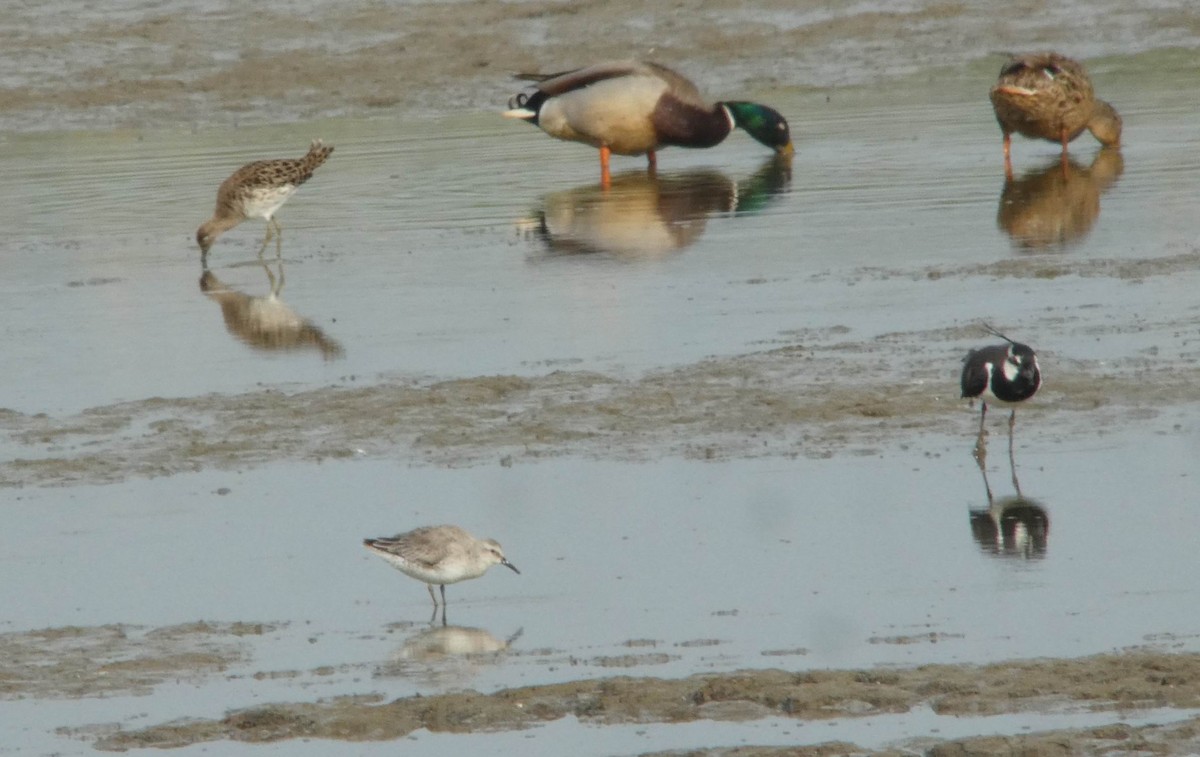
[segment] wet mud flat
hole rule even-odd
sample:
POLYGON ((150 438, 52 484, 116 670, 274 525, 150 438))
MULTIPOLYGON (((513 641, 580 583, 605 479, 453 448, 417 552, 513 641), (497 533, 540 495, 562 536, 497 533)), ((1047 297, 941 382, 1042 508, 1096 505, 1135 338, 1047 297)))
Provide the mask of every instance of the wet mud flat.
MULTIPOLYGON (((0 485, 8 487, 107 483, 209 469, 247 469, 281 460, 380 459, 453 467, 499 463, 504 465, 567 456, 589 459, 639 461, 676 457, 706 460, 877 454, 893 444, 919 442, 921 434, 973 429, 953 371, 967 348, 980 341, 978 323, 933 331, 894 333, 859 340, 847 327, 783 335, 786 345, 628 377, 592 371, 556 371, 530 376, 503 375, 444 380, 399 378, 357 387, 354 383, 295 392, 279 387, 244 394, 148 399, 93 408, 68 418, 0 410, 0 439, 8 454, 0 466, 0 485)), ((1042 362, 1057 366, 1053 380, 1020 415, 1045 437, 1062 442, 1166 415, 1178 418, 1194 411, 1197 374, 1183 330, 1170 337, 1159 324, 1145 328, 1151 347, 1123 358, 1086 360, 1046 353, 1042 362)), ((1095 261, 1051 263, 1051 276, 1076 268, 1143 277, 1177 270, 1176 259, 1114 265, 1095 261)), ((1075 328, 1094 336, 1098 327, 1084 316, 1054 315, 1058 329, 1075 328)), ((1000 264, 993 268, 1037 277, 1046 264, 1000 264)), ((1177 325, 1181 330, 1192 316, 1183 312, 1177 325)), ((1119 335, 1124 325, 1103 329, 1119 335)))
MULTIPOLYGON (((918 748, 934 755, 974 754, 1189 753, 1200 747, 1200 718, 1188 714, 1200 706, 1200 655, 1141 648, 1069 660, 1027 660, 984 665, 924 665, 912 668, 800 671, 766 669, 672 679, 645 677, 615 677, 505 689, 489 694, 466 691, 385 700, 372 694, 299 702, 281 702, 235 710, 218 719, 186 719, 135 729, 99 723, 61 728, 59 734, 85 740, 102 750, 179 747, 222 740, 257 743, 304 739, 362 742, 398 740, 422 728, 431 733, 470 734, 522 730, 570 717, 585 725, 678 724, 700 721, 743 722, 771 718, 818 722, 904 715, 922 706, 944 717, 980 717, 1036 711, 1108 713, 1113 721, 1103 727, 907 745, 882 751, 842 742, 795 747, 738 747, 735 754, 899 754, 918 748), (1144 711, 1180 711, 1170 724, 1132 726, 1120 722, 1144 711)), ((0 635, 0 698, 57 700, 122 695, 147 695, 164 681, 195 682, 224 677, 244 677, 245 641, 276 631, 274 624, 192 624, 155 629, 124 626, 49 629, 0 635)), ((258 671, 253 677, 301 676, 301 672, 258 671)), ((728 754, 716 746, 687 754, 728 754)))
POLYGON ((1069 46, 1075 55, 1090 56, 1186 44, 1194 34, 1195 10, 1187 2, 1159 3, 1142 9, 1109 0, 1102 3, 1040 3, 998 25, 993 16, 968 6, 938 2, 860 4, 832 13, 825 2, 760 1, 751 8, 736 0, 688 0, 658 14, 631 0, 563 3, 556 0, 379 3, 366 1, 338 3, 303 0, 280 10, 223 3, 185 8, 128 6, 118 13, 81 11, 67 3, 18 3, 0 30, 6 53, 0 72, 0 127, 21 129, 141 127, 290 121, 350 114, 445 111, 463 107, 500 108, 512 87, 511 74, 520 71, 558 70, 598 59, 651 56, 692 71, 714 95, 784 87, 824 87, 873 82, 939 68, 945 86, 960 74, 949 72, 967 65, 994 77, 1001 56, 988 51, 1069 46), (471 51, 447 56, 446 50, 471 51))

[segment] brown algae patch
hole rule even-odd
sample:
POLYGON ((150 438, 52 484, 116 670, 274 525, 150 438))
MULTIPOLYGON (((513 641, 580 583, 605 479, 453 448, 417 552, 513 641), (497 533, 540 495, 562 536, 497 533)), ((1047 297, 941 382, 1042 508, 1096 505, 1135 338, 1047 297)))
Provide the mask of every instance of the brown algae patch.
MULTIPOLYGON (((693 676, 681 680, 623 677, 514 688, 486 694, 469 691, 380 702, 378 697, 344 697, 313 703, 279 703, 233 711, 219 720, 184 720, 137 730, 121 730, 100 738, 97 747, 114 751, 140 747, 172 747, 226 739, 249 742, 270 742, 296 738, 353 741, 396 740, 421 728, 440 733, 469 733, 519 729, 573 715, 588 725, 692 722, 735 712, 812 721, 902 713, 923 704, 943 715, 989 715, 1045 710, 1048 703, 1114 713, 1163 707, 1200 708, 1200 654, 1172 655, 1145 651, 1068 660, 1031 660, 984 665, 925 665, 918 668, 795 672, 764 670, 693 676)), ((1081 738, 1096 738, 1094 730, 1079 732, 1081 738)))
POLYGON ((121 624, 95 627, 64 627, 0 634, 0 699, 44 699, 90 697, 116 694, 147 695, 158 685, 167 681, 199 680, 224 671, 247 658, 244 636, 260 636, 278 627, 249 623, 194 623, 151 629, 121 624))

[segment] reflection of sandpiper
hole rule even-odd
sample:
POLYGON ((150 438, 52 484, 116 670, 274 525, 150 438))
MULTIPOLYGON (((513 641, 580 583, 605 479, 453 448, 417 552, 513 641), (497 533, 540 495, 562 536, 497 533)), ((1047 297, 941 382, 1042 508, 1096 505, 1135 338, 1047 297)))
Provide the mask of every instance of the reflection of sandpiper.
POLYGON ((1119 144, 1122 128, 1120 116, 1110 104, 1095 97, 1092 83, 1081 64, 1065 56, 1052 52, 1013 56, 1003 67, 997 82, 989 92, 997 120, 1003 133, 1005 166, 1006 174, 1011 175, 1011 135, 1014 131, 1027 137, 1044 139, 1060 143, 1062 148, 1062 159, 1065 164, 1069 143, 1086 129, 1103 144, 1114 146, 1119 144))
POLYGON ((1040 388, 1042 379, 1035 352, 1027 345, 1015 342, 986 324, 985 329, 991 334, 1005 340, 1008 344, 994 345, 970 351, 964 360, 961 378, 962 398, 981 399, 981 412, 978 438, 976 444, 977 456, 986 454, 985 446, 986 442, 985 418, 989 402, 1012 406, 1009 422, 1009 447, 1011 455, 1015 422, 1015 405, 1032 397, 1040 388))
POLYGON ((671 69, 655 63, 635 61, 611 61, 557 74, 518 74, 518 78, 536 82, 531 88, 511 97, 505 116, 527 121, 558 139, 587 143, 600 149, 601 186, 610 185, 610 154, 647 155, 650 172, 656 169, 656 151, 667 146, 706 148, 719 144, 738 126, 756 140, 788 157, 794 152, 787 121, 773 108, 745 101, 707 102, 693 82, 671 69))
POLYGON ((254 296, 232 289, 206 268, 200 278, 200 289, 205 295, 220 304, 227 331, 254 349, 265 351, 294 351, 312 348, 318 350, 326 360, 338 358, 345 354, 342 346, 310 321, 300 316, 279 297, 284 284, 283 262, 279 259, 277 276, 265 262, 260 262, 268 277, 270 291, 265 295, 254 296))
POLYGON ((608 190, 589 185, 546 195, 534 217, 518 221, 518 228, 540 239, 553 256, 604 252, 626 260, 653 260, 678 252, 694 244, 702 235, 711 216, 720 213, 748 214, 759 211, 775 197, 785 192, 790 180, 790 161, 771 157, 750 179, 735 182, 722 173, 711 169, 699 169, 655 175, 634 171, 615 176, 608 190))
POLYGON ((492 539, 478 539, 460 527, 448 525, 419 528, 387 538, 366 539, 362 542, 366 548, 406 575, 426 583, 433 605, 435 619, 439 605, 433 587, 438 584, 441 593, 442 621, 446 625, 446 612, 445 585, 480 577, 493 565, 504 565, 519 574, 519 570, 507 560, 499 543, 492 539))
POLYGON ((433 625, 409 637, 388 661, 378 666, 374 675, 381 678, 420 678, 435 686, 463 686, 484 667, 502 664, 511 645, 524 633, 521 628, 505 639, 498 638, 485 629, 450 625, 433 625))
POLYGON ((451 657, 457 657, 487 655, 505 651, 522 635, 524 629, 519 629, 506 639, 500 639, 484 629, 460 626, 433 626, 406 639, 402 647, 396 655, 397 659, 412 660, 423 662, 432 662, 451 657))
POLYGON ((1000 200, 997 219, 998 224, 1021 250, 1036 252, 1063 248, 1086 237, 1099 217, 1101 195, 1113 185, 1123 172, 1124 164, 1119 149, 1105 147, 1098 151, 1091 165, 1086 168, 1069 159, 1064 166, 1058 159, 1040 169, 1032 169, 1018 179, 1006 178, 1000 200))
POLYGON ((226 179, 219 187, 213 216, 198 228, 196 238, 202 252, 202 262, 206 259, 209 249, 219 235, 249 218, 261 218, 267 221, 266 235, 258 252, 260 257, 274 234, 277 244, 277 255, 281 253, 281 228, 274 214, 329 156, 334 149, 316 138, 305 156, 298 159, 278 159, 255 161, 242 166, 226 179))

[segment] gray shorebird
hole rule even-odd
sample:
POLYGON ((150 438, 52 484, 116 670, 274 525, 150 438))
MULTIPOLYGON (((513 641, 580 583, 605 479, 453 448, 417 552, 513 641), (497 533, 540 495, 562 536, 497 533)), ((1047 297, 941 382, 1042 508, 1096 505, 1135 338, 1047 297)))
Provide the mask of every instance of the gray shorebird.
POLYGON ((279 239, 282 230, 274 214, 333 152, 334 148, 317 139, 312 142, 308 153, 300 159, 276 159, 251 162, 241 167, 226 179, 219 187, 213 216, 199 227, 195 236, 204 262, 211 246, 219 235, 249 218, 260 218, 267 221, 266 235, 259 250, 260 257, 274 234, 277 241, 277 251, 281 251, 279 239))
POLYGON ((365 539, 363 543, 366 548, 406 575, 426 583, 436 614, 438 601, 433 589, 434 585, 439 585, 442 599, 443 621, 445 617, 445 585, 482 576, 492 565, 504 565, 519 574, 519 570, 507 560, 499 543, 492 539, 478 539, 460 527, 452 525, 423 527, 388 538, 365 539))
POLYGON ((766 105, 743 101, 709 102, 701 95, 695 84, 677 72, 656 63, 629 60, 605 62, 557 74, 517 74, 517 78, 536 82, 531 88, 512 97, 504 116, 524 120, 559 139, 586 143, 600 149, 602 187, 610 184, 609 155, 647 155, 650 171, 656 168, 656 151, 667 146, 706 148, 720 144, 737 126, 747 131, 756 140, 780 154, 790 156, 794 152, 788 124, 782 115, 766 105))

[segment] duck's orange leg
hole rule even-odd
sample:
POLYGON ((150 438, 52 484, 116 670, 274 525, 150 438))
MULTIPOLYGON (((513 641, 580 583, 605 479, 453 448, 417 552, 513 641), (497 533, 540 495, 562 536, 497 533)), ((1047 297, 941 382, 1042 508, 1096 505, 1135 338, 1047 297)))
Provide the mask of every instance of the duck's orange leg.
POLYGON ((1003 146, 1005 175, 1010 181, 1013 177, 1013 173, 1011 159, 1011 134, 1007 132, 1003 134, 1003 146))
POLYGON ((611 186, 610 161, 611 151, 607 145, 601 145, 599 149, 600 151, 601 175, 601 186, 606 189, 611 186))

